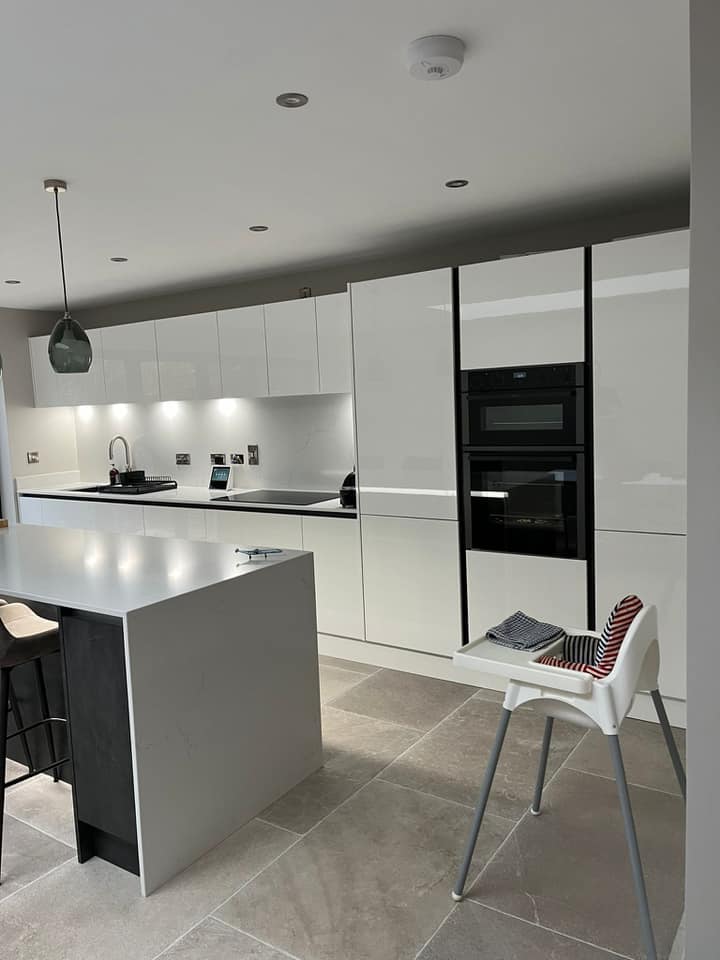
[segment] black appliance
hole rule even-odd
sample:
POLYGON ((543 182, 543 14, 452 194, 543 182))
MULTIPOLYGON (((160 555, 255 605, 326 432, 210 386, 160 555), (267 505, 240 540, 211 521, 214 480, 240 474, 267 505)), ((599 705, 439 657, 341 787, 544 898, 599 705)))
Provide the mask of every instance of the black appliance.
POLYGON ((168 476, 146 476, 142 473, 143 479, 135 482, 122 482, 91 487, 81 488, 83 492, 110 493, 120 495, 137 495, 154 493, 177 488, 177 482, 168 476))
POLYGON ((582 446, 584 442, 584 364, 566 364, 467 371, 462 372, 463 446, 482 448, 501 446, 582 446))
POLYGON ((587 495, 584 442, 585 430, 584 364, 566 364, 468 371, 462 373, 463 453, 463 506, 466 546, 472 549, 531 555, 585 559, 587 548, 587 495))
POLYGON ((282 490, 256 490, 248 492, 217 497, 212 497, 213 501, 223 501, 255 503, 282 504, 296 506, 305 506, 336 499, 336 494, 325 492, 294 491, 282 490))
POLYGON ((343 480, 339 493, 341 507, 351 508, 355 508, 357 503, 356 488, 356 477, 354 468, 343 480))

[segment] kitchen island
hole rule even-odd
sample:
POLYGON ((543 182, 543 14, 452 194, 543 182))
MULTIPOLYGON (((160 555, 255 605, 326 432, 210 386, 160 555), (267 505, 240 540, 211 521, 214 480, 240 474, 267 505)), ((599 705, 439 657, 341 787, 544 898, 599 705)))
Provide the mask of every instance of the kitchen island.
POLYGON ((232 545, 21 525, 0 531, 0 596, 54 607, 59 619, 73 765, 73 793, 79 861, 98 855, 138 875, 145 896, 193 862, 322 764, 313 561, 310 553, 289 550, 250 561, 232 545))

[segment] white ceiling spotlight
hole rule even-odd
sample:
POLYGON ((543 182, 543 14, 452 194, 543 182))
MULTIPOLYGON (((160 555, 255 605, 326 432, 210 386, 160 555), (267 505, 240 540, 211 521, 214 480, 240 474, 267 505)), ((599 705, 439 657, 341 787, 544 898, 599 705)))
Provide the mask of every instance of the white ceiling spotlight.
POLYGON ((410 44, 408 50, 408 68, 411 75, 417 79, 430 81, 443 80, 456 75, 463 65, 465 52, 465 44, 461 39, 450 36, 438 35, 424 37, 417 39, 410 44))

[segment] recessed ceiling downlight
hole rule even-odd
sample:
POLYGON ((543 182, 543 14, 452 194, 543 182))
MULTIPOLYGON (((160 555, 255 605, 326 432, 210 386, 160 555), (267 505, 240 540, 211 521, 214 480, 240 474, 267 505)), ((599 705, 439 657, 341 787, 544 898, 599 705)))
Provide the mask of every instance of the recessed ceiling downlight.
POLYGON ((453 179, 445 182, 445 187, 452 189, 462 188, 468 185, 469 181, 466 179, 453 179))
POLYGON ((114 256, 109 258, 111 262, 118 263, 123 263, 128 262, 128 258, 127 257, 119 256, 114 256))
POLYGON ((308 96, 304 94, 296 92, 289 92, 278 95, 276 98, 276 103, 280 106, 288 108, 296 108, 301 107, 307 104, 309 100, 308 96))
POLYGON ((21 281, 16 279, 8 279, 4 281, 6 284, 13 285, 17 285, 21 284, 21 281))
POLYGON ((269 227, 266 225, 258 224, 249 226, 249 231, 259 233, 268 231, 269 227))

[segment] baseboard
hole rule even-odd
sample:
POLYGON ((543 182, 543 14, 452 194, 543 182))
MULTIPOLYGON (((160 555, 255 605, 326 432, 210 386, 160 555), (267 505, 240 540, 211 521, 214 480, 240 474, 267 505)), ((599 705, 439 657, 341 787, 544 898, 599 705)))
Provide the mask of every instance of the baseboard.
MULTIPOLYGON (((424 676, 492 689, 504 692, 507 683, 501 678, 457 667, 453 663, 451 658, 358 640, 318 633, 318 648, 320 654, 385 668, 415 673, 424 676)), ((634 718, 657 723, 657 717, 651 698, 646 694, 639 694, 629 715, 634 718)), ((671 725, 686 728, 686 701, 665 697, 664 701, 671 725)))

